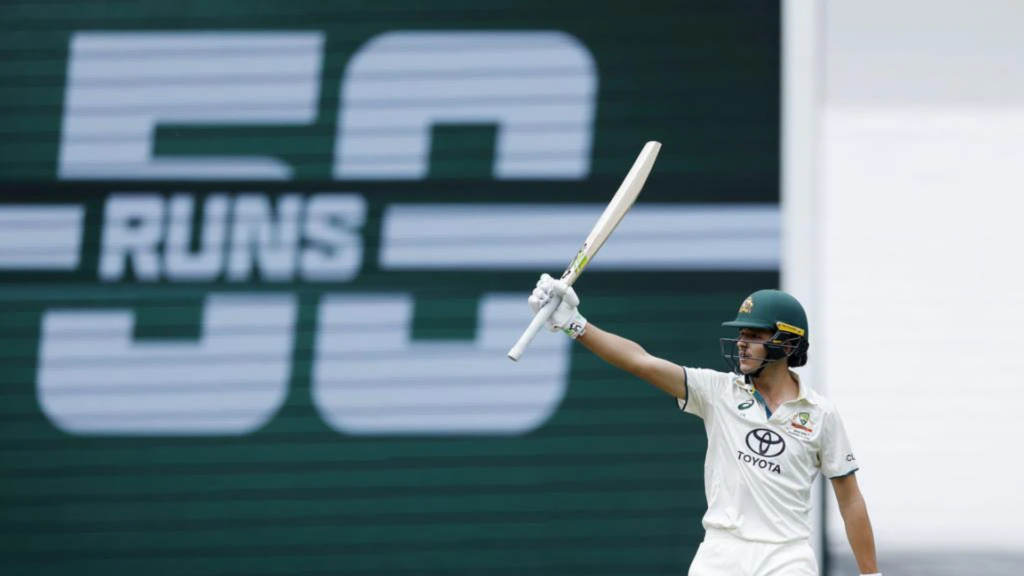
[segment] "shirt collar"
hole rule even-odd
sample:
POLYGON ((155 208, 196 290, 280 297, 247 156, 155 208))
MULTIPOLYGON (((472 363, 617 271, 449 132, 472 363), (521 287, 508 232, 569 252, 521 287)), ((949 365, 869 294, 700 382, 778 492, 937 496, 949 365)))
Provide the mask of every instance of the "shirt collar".
MULTIPOLYGON (((818 405, 817 395, 809 385, 804 382, 796 372, 789 370, 790 374, 798 384, 798 396, 797 400, 802 400, 813 405, 818 405)), ((743 375, 735 374, 734 384, 747 391, 748 393, 753 394, 754 390, 753 385, 747 383, 743 375)))
POLYGON ((789 373, 797 382, 799 387, 798 400, 803 400, 813 405, 817 405, 818 403, 816 395, 809 385, 803 382, 798 374, 790 369, 789 373))

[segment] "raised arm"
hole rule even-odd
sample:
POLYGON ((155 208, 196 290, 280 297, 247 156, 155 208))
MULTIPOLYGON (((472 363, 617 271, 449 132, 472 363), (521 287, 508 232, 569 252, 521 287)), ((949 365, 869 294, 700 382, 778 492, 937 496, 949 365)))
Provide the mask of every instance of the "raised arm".
POLYGON ((650 354, 635 342, 599 328, 589 322, 584 333, 577 338, 579 342, 605 361, 650 383, 676 398, 686 399, 685 370, 681 366, 650 354))
POLYGON ((548 321, 548 328, 553 331, 560 331, 577 340, 605 361, 650 383, 676 398, 685 399, 687 390, 685 369, 678 365, 650 354, 637 343, 599 328, 590 323, 578 312, 579 298, 573 289, 544 273, 529 299, 529 304, 535 313, 549 301, 553 292, 563 299, 548 321))

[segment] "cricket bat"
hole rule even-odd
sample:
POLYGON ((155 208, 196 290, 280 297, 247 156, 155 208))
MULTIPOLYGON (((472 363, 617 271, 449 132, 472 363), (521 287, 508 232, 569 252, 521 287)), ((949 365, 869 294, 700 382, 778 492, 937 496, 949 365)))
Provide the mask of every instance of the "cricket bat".
MULTIPOLYGON (((650 141, 644 147, 612 199, 592 229, 576 255, 562 274, 561 278, 569 287, 574 283, 607 240, 636 200, 652 168, 661 146, 660 142, 650 141)), ((551 316, 561 302, 561 298, 553 295, 550 301, 540 309, 522 335, 508 353, 508 358, 517 362, 529 344, 551 316)))

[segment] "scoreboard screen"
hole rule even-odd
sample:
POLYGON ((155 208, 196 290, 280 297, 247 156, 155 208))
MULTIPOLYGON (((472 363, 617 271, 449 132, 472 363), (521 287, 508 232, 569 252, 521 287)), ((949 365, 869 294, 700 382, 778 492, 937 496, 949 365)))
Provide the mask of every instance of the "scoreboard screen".
POLYGON ((541 332, 518 364, 505 356, 532 317, 526 301, 539 273, 564 270, 647 140, 664 144, 639 200, 576 286, 587 319, 679 364, 725 369, 716 340, 746 294, 779 283, 780 8, 778 2, 556 2, 227 0, 129 2, 6 2, 0 14, 0 340, 0 567, 5 574, 293 575, 348 574, 683 574, 702 537, 704 429, 660 391, 605 364, 561 335, 541 332))

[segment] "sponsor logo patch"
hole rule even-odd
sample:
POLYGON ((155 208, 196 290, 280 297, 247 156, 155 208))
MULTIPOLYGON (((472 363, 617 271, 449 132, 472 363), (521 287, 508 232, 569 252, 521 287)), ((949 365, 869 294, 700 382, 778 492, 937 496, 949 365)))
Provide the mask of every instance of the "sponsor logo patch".
POLYGON ((784 453, 786 446, 783 436, 771 430, 763 428, 751 430, 745 437, 746 446, 757 455, 749 454, 741 450, 737 450, 738 461, 748 464, 754 468, 781 475, 782 471, 779 464, 770 460, 784 453))
POLYGON ((786 446, 783 437, 774 431, 762 428, 758 428, 748 433, 746 437, 746 444, 749 449, 761 456, 772 458, 779 456, 785 451, 786 446))
POLYGON ((791 418, 789 427, 787 431, 790 435, 804 439, 809 439, 811 435, 816 427, 816 422, 812 420, 810 412, 803 411, 796 414, 791 418))
POLYGON ((764 458, 753 456, 742 451, 737 451, 738 455, 738 460, 759 469, 772 473, 779 474, 781 475, 781 466, 764 458))

